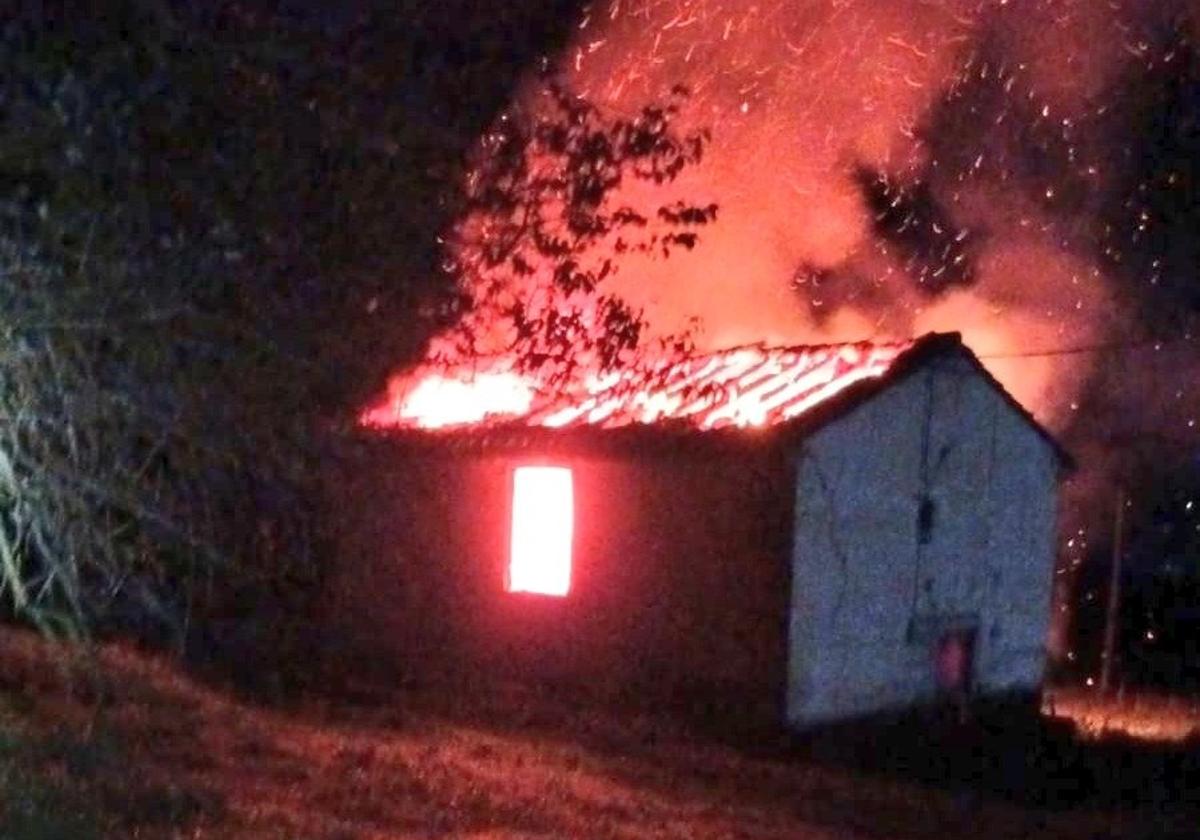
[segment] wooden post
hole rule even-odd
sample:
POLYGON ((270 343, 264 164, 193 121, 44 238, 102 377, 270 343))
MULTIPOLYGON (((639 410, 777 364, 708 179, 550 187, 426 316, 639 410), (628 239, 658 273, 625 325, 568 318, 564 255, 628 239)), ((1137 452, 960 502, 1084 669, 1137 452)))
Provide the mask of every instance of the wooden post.
POLYGON ((1121 577, 1123 557, 1123 532, 1125 505, 1125 494, 1123 488, 1118 486, 1117 491, 1113 538, 1112 561, 1102 656, 1102 666, 1100 686, 1102 694, 1108 694, 1111 689, 1116 653, 1117 631, 1120 617, 1121 577))

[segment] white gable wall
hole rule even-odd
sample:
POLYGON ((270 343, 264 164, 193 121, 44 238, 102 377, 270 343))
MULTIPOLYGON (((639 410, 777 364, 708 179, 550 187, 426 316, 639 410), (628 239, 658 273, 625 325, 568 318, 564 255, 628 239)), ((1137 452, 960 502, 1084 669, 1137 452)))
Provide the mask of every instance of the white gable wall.
POLYGON ((975 685, 983 691, 1036 688, 1041 680, 1048 623, 1057 491, 1057 460, 1051 447, 964 358, 943 358, 895 384, 808 439, 796 457, 797 485, 787 710, 790 723, 804 725, 902 707, 934 698, 930 632, 942 622, 966 622, 976 627, 975 685), (918 512, 922 497, 930 499, 933 512, 925 543, 919 537, 918 512))

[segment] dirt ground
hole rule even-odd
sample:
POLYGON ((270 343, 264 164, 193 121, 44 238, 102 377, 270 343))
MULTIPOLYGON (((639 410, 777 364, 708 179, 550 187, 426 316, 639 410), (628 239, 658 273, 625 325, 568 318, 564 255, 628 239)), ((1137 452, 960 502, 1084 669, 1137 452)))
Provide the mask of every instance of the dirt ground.
MULTIPOLYGON (((1057 780, 1039 796, 996 794, 986 782, 953 784, 915 763, 910 773, 900 761, 881 771, 794 744, 727 744, 696 734, 665 716, 597 711, 520 692, 484 693, 463 684, 453 691, 411 688, 338 700, 310 699, 267 708, 189 678, 169 662, 118 646, 101 646, 92 666, 66 667, 62 649, 20 631, 0 628, 0 837, 10 840, 65 838, 230 838, 326 840, 445 837, 496 838, 938 838, 1188 838, 1200 836, 1200 792, 1188 775, 1196 765, 1185 757, 1153 755, 1125 782, 1128 751, 1075 762, 1059 776, 1031 766, 1028 779, 1057 780)), ((1008 761, 1007 778, 1024 778, 1024 770, 1008 761)))

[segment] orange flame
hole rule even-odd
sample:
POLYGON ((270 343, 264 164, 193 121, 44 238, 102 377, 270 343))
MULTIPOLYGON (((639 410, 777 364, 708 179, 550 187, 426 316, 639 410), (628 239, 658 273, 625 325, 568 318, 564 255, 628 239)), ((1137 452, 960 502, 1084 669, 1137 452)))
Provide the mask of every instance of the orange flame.
POLYGON ((453 375, 431 373, 420 377, 412 388, 400 390, 399 396, 391 398, 384 404, 366 412, 361 421, 367 426, 413 426, 432 429, 480 422, 493 415, 515 416, 529 411, 535 395, 535 386, 531 380, 511 371, 490 372, 460 371, 453 375))
POLYGON ((546 388, 535 378, 495 365, 486 374, 465 366, 462 370, 420 370, 395 382, 389 401, 365 414, 362 421, 370 426, 427 429, 505 422, 552 428, 587 425, 608 428, 675 421, 703 430, 731 427, 762 427, 787 422, 859 381, 883 375, 910 342, 887 344, 856 344, 774 348, 755 346, 647 363, 639 368, 589 377, 582 388, 565 394, 546 388))

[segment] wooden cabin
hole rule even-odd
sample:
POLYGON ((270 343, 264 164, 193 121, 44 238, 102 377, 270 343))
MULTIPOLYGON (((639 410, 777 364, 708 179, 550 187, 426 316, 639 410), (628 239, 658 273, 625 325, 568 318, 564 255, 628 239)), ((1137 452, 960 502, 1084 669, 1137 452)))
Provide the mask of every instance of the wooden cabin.
POLYGON ((652 702, 709 697, 729 708, 802 727, 921 705, 954 692, 981 695, 1038 691, 1046 661, 1059 477, 1068 459, 1049 434, 1006 392, 955 334, 933 334, 906 344, 740 349, 682 359, 639 383, 601 383, 581 398, 536 394, 518 409, 427 429, 400 414, 368 428, 369 466, 357 479, 354 546, 333 578, 331 629, 358 658, 403 669, 431 661, 456 662, 476 672, 567 683, 652 702))

